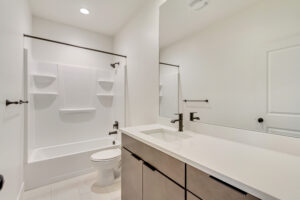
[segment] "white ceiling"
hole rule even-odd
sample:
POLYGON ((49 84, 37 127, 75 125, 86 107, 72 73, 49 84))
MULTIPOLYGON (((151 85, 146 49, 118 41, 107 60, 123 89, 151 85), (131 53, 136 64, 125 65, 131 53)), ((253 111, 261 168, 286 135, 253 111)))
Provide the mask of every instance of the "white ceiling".
POLYGON ((209 0, 209 5, 199 11, 195 11, 191 9, 188 5, 189 0, 169 0, 160 7, 160 47, 162 48, 167 46, 181 39, 190 35, 195 32, 199 31, 206 27, 210 24, 214 22, 227 16, 231 15, 240 10, 244 9, 261 0, 209 0))
POLYGON ((122 27, 138 10, 146 0, 29 0, 31 9, 34 16, 36 16, 58 22, 82 28, 93 31, 112 36, 116 34, 122 27), (90 10, 90 15, 82 15, 79 11, 82 7, 86 8, 90 10))

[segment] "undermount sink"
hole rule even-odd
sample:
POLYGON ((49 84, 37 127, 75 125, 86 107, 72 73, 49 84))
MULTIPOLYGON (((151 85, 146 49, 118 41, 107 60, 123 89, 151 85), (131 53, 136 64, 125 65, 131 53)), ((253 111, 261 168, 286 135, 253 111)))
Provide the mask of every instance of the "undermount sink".
POLYGON ((186 139, 192 137, 188 135, 187 135, 183 132, 179 132, 166 129, 162 129, 164 128, 160 129, 154 129, 150 130, 142 131, 141 132, 155 138, 168 142, 172 142, 181 140, 186 139))

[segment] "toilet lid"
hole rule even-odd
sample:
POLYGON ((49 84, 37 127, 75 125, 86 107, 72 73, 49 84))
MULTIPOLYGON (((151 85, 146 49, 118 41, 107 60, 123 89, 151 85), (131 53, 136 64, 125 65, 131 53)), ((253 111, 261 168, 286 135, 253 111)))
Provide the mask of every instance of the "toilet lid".
POLYGON ((95 161, 108 160, 116 158, 121 156, 121 150, 117 148, 115 149, 111 149, 105 150, 95 153, 91 155, 91 159, 95 161))

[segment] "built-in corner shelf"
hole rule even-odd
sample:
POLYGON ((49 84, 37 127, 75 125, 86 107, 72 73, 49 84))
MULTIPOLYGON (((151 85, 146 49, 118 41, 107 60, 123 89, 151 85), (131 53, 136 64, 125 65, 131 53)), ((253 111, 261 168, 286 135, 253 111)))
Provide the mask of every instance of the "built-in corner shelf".
POLYGON ((32 74, 33 77, 36 82, 44 82, 42 83, 46 82, 49 83, 47 82, 51 82, 55 80, 56 80, 57 77, 55 75, 45 74, 32 74))
POLYGON ((114 97, 114 94, 110 94, 100 93, 98 94, 96 94, 96 96, 101 97, 110 97, 110 98, 114 97))
POLYGON ((96 81, 100 84, 112 84, 110 85, 114 84, 114 80, 107 80, 101 79, 96 81))
POLYGON ((66 114, 81 113, 87 113, 96 111, 96 108, 92 107, 89 107, 85 108, 61 108, 59 111, 62 113, 66 114))
POLYGON ((58 93, 56 92, 31 92, 30 94, 34 95, 35 96, 45 96, 54 97, 58 95, 58 93))

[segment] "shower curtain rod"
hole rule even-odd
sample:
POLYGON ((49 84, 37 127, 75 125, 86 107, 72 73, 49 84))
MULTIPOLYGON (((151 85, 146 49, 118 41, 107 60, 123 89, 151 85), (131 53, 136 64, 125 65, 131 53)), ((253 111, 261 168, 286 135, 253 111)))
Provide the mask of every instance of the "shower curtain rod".
POLYGON ((35 36, 25 34, 22 36, 29 38, 45 41, 59 44, 69 46, 83 49, 93 51, 102 53, 116 56, 127 58, 127 56, 119 54, 109 52, 96 49, 94 49, 86 47, 76 45, 63 42, 61 42, 53 40, 48 39, 35 36))
POLYGON ((180 68, 179 67, 181 66, 172 64, 160 62, 159 64, 171 66, 180 68))

